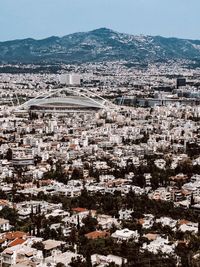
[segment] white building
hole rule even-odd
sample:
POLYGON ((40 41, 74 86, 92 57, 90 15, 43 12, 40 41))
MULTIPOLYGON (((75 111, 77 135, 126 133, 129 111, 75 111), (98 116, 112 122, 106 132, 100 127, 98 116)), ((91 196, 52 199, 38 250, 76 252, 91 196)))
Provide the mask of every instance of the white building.
POLYGON ((116 241, 127 241, 131 239, 134 239, 136 241, 138 240, 139 236, 137 229, 136 231, 134 231, 127 229, 121 229, 123 230, 118 230, 111 235, 112 238, 113 236, 113 238, 118 240, 116 241))
POLYGON ((66 85, 80 85, 81 82, 80 75, 76 74, 63 74, 59 76, 60 80, 59 78, 61 84, 66 85))
POLYGON ((2 218, 0 218, 0 230, 5 231, 9 231, 10 229, 10 227, 9 220, 6 220, 2 218))
POLYGON ((160 252, 170 255, 174 254, 175 246, 175 244, 169 244, 169 242, 168 238, 166 239, 163 238, 159 236, 156 239, 151 242, 149 243, 151 244, 144 243, 142 248, 143 250, 147 250, 152 253, 154 254, 158 254, 160 252))
POLYGON ((119 266, 121 266, 124 260, 124 263, 127 263, 127 259, 124 259, 121 257, 113 255, 108 255, 106 256, 97 254, 93 254, 91 257, 92 265, 95 266, 106 266, 110 263, 114 263, 119 266))

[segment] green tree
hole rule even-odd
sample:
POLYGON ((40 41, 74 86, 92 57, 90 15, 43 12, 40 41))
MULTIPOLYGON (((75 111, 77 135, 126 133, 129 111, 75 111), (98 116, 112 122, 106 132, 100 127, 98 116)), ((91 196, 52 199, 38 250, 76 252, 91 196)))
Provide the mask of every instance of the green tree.
POLYGON ((90 214, 88 216, 82 219, 82 221, 84 224, 87 232, 91 232, 96 230, 96 226, 97 226, 98 222, 95 217, 94 219, 90 214))
POLYGON ((66 267, 66 265, 60 262, 56 264, 56 267, 66 267))
POLYGON ((11 148, 8 148, 7 153, 6 151, 5 159, 7 159, 9 161, 13 160, 12 159, 13 153, 11 148))
POLYGON ((87 263, 80 257, 76 257, 78 258, 72 258, 71 262, 70 262, 69 266, 74 267, 87 267, 87 263))
POLYGON ((18 217, 17 211, 14 209, 10 208, 6 206, 0 211, 0 217, 2 217, 8 220, 13 223, 14 223, 14 225, 16 224, 19 218, 18 217))
POLYGON ((32 248, 34 248, 38 250, 43 251, 44 249, 44 244, 41 242, 35 242, 34 244, 33 242, 32 248))

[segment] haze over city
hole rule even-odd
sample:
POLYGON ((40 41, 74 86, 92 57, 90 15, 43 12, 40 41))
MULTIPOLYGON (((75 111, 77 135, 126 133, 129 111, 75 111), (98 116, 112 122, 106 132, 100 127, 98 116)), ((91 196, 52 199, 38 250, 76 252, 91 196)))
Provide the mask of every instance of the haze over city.
POLYGON ((200 2, 197 0, 187 1, 189 0, 170 0, 166 1, 154 0, 69 0, 19 0, 15 1, 11 0, 4 0, 0 2, 0 22, 1 26, 0 39, 2 41, 25 38, 29 37, 39 39, 53 35, 60 36, 76 32, 92 30, 97 28, 106 27, 121 32, 133 34, 156 35, 160 35, 168 37, 176 37, 196 39, 200 39, 199 27, 200 23, 199 11, 200 9, 200 2))

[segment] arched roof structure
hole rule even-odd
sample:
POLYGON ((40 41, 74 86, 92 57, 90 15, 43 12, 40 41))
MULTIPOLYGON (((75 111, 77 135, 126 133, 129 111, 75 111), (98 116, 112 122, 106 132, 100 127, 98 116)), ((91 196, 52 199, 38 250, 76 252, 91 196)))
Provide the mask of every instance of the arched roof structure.
POLYGON ((71 108, 72 109, 80 109, 78 110, 85 109, 83 110, 92 109, 103 109, 108 110, 113 108, 114 104, 111 103, 95 93, 88 90, 84 88, 70 87, 67 87, 63 88, 53 89, 47 92, 47 91, 41 94, 34 98, 29 100, 18 107, 18 109, 32 109, 33 107, 36 109, 44 109, 65 110, 66 108, 66 111, 71 108))

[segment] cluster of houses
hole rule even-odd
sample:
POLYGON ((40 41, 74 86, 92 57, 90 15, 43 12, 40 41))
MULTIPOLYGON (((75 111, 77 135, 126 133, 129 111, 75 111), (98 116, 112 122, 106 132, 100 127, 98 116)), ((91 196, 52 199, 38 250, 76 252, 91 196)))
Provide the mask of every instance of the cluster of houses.
MULTIPOLYGON (((94 210, 88 210, 80 207, 74 208, 69 212, 64 211, 59 205, 55 205, 45 202, 30 201, 25 203, 19 203, 16 208, 20 216, 27 215, 39 205, 41 205, 41 211, 47 218, 60 216, 62 222, 55 224, 51 224, 50 229, 56 229, 60 228, 65 237, 69 237, 73 227, 83 226, 83 219, 89 216, 96 219, 98 223, 98 229, 88 233, 84 236, 89 239, 111 238, 117 243, 133 241, 138 243, 142 236, 146 240, 141 247, 141 251, 148 251, 156 255, 161 252, 169 257, 176 257, 175 250, 180 241, 170 240, 168 235, 155 233, 152 229, 155 223, 159 224, 163 227, 168 226, 173 232, 178 231, 183 233, 187 232, 193 234, 198 234, 198 223, 194 223, 186 220, 177 220, 167 217, 156 218, 153 214, 144 214, 144 217, 138 219, 138 223, 145 232, 143 235, 137 230, 131 230, 127 228, 122 228, 122 221, 131 221, 133 210, 121 209, 117 218, 104 214, 99 214, 94 210), (113 226, 117 229, 111 234, 113 226)), ((57 263, 62 263, 68 266, 73 258, 84 257, 76 252, 76 244, 73 252, 66 250, 70 247, 67 242, 52 240, 51 239, 45 240, 30 233, 12 231, 12 222, 4 219, 0 219, 0 227, 1 231, 0 238, 0 246, 2 250, 1 257, 2 266, 10 266, 15 267, 24 266, 32 266, 36 267, 49 266, 55 267, 57 263), (39 248, 34 244, 43 243, 43 249, 39 248)), ((105 266, 113 261, 121 267, 122 262, 126 263, 128 259, 113 255, 105 255, 92 254, 91 259, 94 266, 105 266)))
MULTIPOLYGON (((86 239, 110 238, 118 243, 131 241, 138 243, 145 239, 140 249, 155 254, 162 253, 168 257, 176 257, 175 251, 179 241, 170 239, 169 235, 155 233, 153 229, 156 224, 168 228, 173 232, 189 233, 196 236, 199 232, 199 223, 186 220, 178 220, 168 217, 157 217, 153 214, 144 214, 137 222, 144 231, 132 230, 124 226, 124 222, 132 222, 134 210, 120 209, 117 217, 80 207, 76 207, 67 211, 60 202, 56 204, 52 201, 36 199, 38 195, 48 198, 64 197, 72 199, 80 196, 83 189, 92 195, 98 192, 102 194, 115 194, 116 190, 121 196, 125 196, 131 191, 137 196, 147 195, 149 200, 173 202, 176 207, 193 210, 196 215, 200 212, 200 132, 199 128, 200 114, 200 105, 185 105, 178 101, 165 105, 143 108, 139 107, 135 108, 125 106, 96 111, 59 114, 55 113, 51 114, 36 113, 31 111, 18 112, 9 102, 9 97, 14 101, 15 97, 15 92, 20 94, 22 100, 38 97, 42 88, 47 92, 56 84, 56 75, 43 75, 36 77, 28 74, 20 77, 16 76, 7 79, 1 74, 0 89, 0 94, 3 99, 0 108, 0 213, 6 207, 15 211, 20 220, 28 220, 32 214, 42 213, 47 220, 60 217, 59 222, 50 223, 50 230, 59 230, 67 240, 73 229, 84 225, 84 218, 90 216, 98 221, 96 230, 85 234, 86 239), (155 170, 159 173, 157 185, 153 184, 155 170), (138 181, 136 171, 145 169, 138 181), (10 96, 4 92, 9 87, 12 92, 10 96), (11 88, 12 78, 16 80, 15 86, 11 88), (164 178, 164 176, 168 170, 172 175, 164 178), (151 166, 147 165, 152 158, 151 166), (18 195, 18 201, 13 200, 18 195), (24 83, 25 79, 30 82, 24 83)), ((79 255, 76 245, 71 250, 67 241, 40 238, 31 228, 29 233, 12 228, 15 223, 2 215, 0 219, 0 242, 1 252, 0 261, 2 266, 23 267, 57 267, 57 263, 62 263, 66 266, 70 266, 70 262, 75 258, 84 259, 83 255, 79 255)), ((130 94, 147 95, 151 93, 151 84, 159 87, 158 74, 154 66, 149 67, 148 72, 143 74, 142 84, 136 86, 130 81, 133 74, 137 81, 141 80, 142 72, 129 70, 120 64, 114 67, 117 75, 113 76, 112 72, 105 76, 111 66, 108 62, 107 66, 101 65, 101 73, 96 65, 78 67, 80 71, 85 72, 85 86, 90 87, 95 81, 103 86, 100 91, 96 86, 93 91, 102 96, 115 96, 119 86, 120 94, 127 93, 132 85, 134 89, 130 94), (96 79, 92 80, 89 73, 85 69, 93 71, 96 79)), ((127 259, 116 255, 109 255, 92 254, 91 259, 93 266, 107 266, 112 262, 120 266, 127 263, 127 259)), ((172 80, 166 77, 162 81, 173 87, 172 80)), ((171 73, 178 70, 170 67, 171 73)), ((165 72, 165 66, 158 71, 165 72)), ((189 71, 188 78, 193 75, 189 71)))

